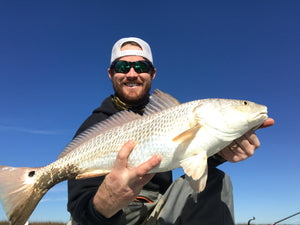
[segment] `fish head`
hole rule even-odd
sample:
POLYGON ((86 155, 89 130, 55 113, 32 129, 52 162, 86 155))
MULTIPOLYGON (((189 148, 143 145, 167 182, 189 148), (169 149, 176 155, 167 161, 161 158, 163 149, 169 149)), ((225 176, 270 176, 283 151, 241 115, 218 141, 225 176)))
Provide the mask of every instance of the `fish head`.
POLYGON ((264 121, 268 118, 268 111, 266 106, 249 101, 243 100, 236 100, 237 105, 235 109, 237 110, 234 110, 240 113, 244 116, 247 121, 247 125, 249 129, 256 129, 261 125, 262 125, 264 121))
POLYGON ((200 100, 198 106, 194 108, 194 114, 197 122, 201 125, 205 127, 216 135, 224 140, 230 140, 239 137, 248 131, 252 129, 256 129, 268 118, 267 111, 267 107, 250 101, 241 100, 225 99, 206 99, 204 100, 200 100))

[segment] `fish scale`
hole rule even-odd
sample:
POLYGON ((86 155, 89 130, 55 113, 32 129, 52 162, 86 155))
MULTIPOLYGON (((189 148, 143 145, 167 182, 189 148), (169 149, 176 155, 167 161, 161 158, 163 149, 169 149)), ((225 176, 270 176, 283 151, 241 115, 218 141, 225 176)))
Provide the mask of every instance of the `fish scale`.
MULTIPOLYGON (((108 131, 103 135, 96 136, 78 149, 74 150, 79 155, 84 154, 91 157, 79 160, 78 165, 85 164, 79 167, 83 170, 94 165, 96 169, 100 165, 105 169, 110 169, 114 162, 119 149, 123 146, 125 142, 131 139, 138 143, 132 152, 129 158, 129 166, 133 168, 144 162, 152 156, 158 154, 167 155, 172 152, 170 146, 172 144, 176 147, 178 144, 173 144, 171 139, 190 127, 187 126, 189 120, 183 112, 188 110, 191 106, 196 105, 196 102, 180 106, 183 110, 177 110, 176 114, 168 112, 173 110, 171 109, 167 110, 160 115, 155 117, 155 119, 145 119, 142 117, 137 121, 133 121, 115 130, 108 131), (96 146, 105 146, 105 149, 101 149, 96 146), (94 146, 94 151, 89 146, 94 146), (87 149, 91 149, 90 154, 87 149), (99 160, 95 160, 96 157, 99 160)), ((173 168, 164 168, 162 169, 169 170, 173 168)))

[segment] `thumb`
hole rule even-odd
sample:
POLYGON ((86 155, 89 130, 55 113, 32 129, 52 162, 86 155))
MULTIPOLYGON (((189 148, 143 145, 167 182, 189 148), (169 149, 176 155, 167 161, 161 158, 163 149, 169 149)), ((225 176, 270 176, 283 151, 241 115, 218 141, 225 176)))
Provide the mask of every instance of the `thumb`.
POLYGON ((269 127, 273 125, 274 125, 275 121, 273 120, 275 119, 269 118, 258 128, 264 128, 269 127))

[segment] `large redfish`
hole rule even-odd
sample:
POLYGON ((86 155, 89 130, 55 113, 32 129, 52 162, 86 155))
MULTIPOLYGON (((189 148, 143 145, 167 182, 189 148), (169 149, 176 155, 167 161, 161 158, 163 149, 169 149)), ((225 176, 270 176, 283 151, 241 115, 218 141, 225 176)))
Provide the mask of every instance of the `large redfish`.
POLYGON ((193 188, 197 191, 202 191, 205 187, 207 176, 207 158, 213 155, 250 130, 259 127, 267 118, 267 110, 265 106, 242 100, 216 99, 206 99, 193 101, 181 104, 171 96, 156 89, 152 95, 149 103, 146 108, 143 116, 127 111, 123 111, 112 116, 105 121, 95 125, 78 136, 68 144, 56 161, 46 166, 38 168, 19 168, 0 166, 0 198, 7 216, 13 225, 24 225, 40 200, 49 189, 58 183, 75 177, 78 179, 104 175, 110 172, 116 158, 117 153, 127 140, 133 140, 137 143, 128 160, 128 167, 134 168, 156 154, 160 155, 162 160, 160 164, 150 172, 154 173, 172 170, 181 166, 190 179, 193 188))

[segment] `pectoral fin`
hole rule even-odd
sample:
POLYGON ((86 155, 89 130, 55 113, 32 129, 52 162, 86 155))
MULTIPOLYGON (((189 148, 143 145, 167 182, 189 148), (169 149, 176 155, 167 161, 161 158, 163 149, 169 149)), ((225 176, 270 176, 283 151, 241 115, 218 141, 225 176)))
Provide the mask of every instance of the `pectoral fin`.
POLYGON ((77 175, 75 179, 83 179, 95 177, 100 176, 102 176, 107 174, 111 171, 107 170, 95 170, 91 171, 87 171, 83 173, 77 175))
POLYGON ((197 123, 196 125, 189 129, 183 132, 172 139, 172 141, 181 143, 183 142, 192 140, 195 136, 197 132, 201 127, 201 125, 197 123))
POLYGON ((197 180, 195 180, 191 177, 187 175, 185 175, 186 179, 189 183, 189 184, 194 191, 198 193, 204 190, 206 185, 207 177, 208 172, 207 174, 208 167, 206 167, 205 171, 201 177, 197 180))
POLYGON ((181 161, 181 166, 182 166, 184 171, 187 175, 191 177, 195 180, 197 180, 202 176, 205 171, 205 169, 207 166, 207 157, 206 152, 203 151, 198 154, 181 161))
POLYGON ((184 171, 189 178, 187 179, 189 182, 191 186, 196 192, 200 192, 201 191, 205 188, 207 177, 207 157, 206 152, 203 151, 199 153, 199 154, 186 159, 181 162, 181 166, 182 166, 184 171))

